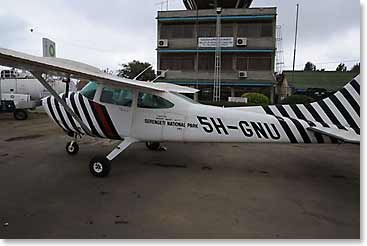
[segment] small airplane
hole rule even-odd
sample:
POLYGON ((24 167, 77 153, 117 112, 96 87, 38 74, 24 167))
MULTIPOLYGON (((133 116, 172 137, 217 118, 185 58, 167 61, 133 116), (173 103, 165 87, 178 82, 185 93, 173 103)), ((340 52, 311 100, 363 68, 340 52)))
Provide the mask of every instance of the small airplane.
POLYGON ((324 100, 308 104, 247 107, 243 108, 224 108, 200 104, 181 94, 190 94, 198 92, 197 89, 165 83, 154 83, 122 78, 105 73, 94 67, 74 61, 57 58, 40 57, 0 48, 0 65, 22 69, 31 72, 52 95, 44 99, 42 103, 46 111, 53 121, 74 139, 66 144, 66 152, 74 156, 79 150, 77 139, 84 135, 122 141, 106 156, 96 156, 89 162, 89 170, 95 177, 104 177, 109 174, 111 167, 111 161, 133 143, 144 142, 149 149, 156 150, 160 148, 160 142, 205 142, 228 143, 277 143, 306 144, 338 143, 342 142, 356 144, 360 144, 360 80, 358 76, 339 91, 324 100), (59 95, 48 85, 43 76, 44 74, 62 76, 66 78, 87 79, 91 81, 79 92, 70 92, 66 89, 65 93, 59 95))

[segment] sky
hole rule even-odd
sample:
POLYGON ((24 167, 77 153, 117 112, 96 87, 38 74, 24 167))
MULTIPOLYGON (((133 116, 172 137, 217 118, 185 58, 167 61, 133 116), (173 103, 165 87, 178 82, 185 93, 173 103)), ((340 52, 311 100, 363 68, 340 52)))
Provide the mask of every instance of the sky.
MULTIPOLYGON (((0 47, 12 49, 36 55, 42 55, 42 37, 50 38, 56 42, 57 50, 57 56, 82 62, 101 68, 118 69, 120 64, 135 60, 146 61, 156 65, 156 34, 157 24, 156 20, 157 12, 163 6, 159 2, 164 0, 119 0, 99 1, 81 0, 77 1, 65 0, 18 0, 15 5, 14 0, 1 0, 0 17, 0 47)), ((284 58, 284 70, 292 69, 294 42, 296 3, 300 5, 298 46, 297 50, 296 69, 303 69, 305 63, 311 61, 320 69, 334 70, 341 61, 350 68, 360 60, 360 17, 361 9, 359 0, 300 0, 296 1, 288 0, 254 0, 252 7, 265 7, 269 6, 278 8, 277 25, 281 26, 282 38, 281 44, 284 58)), ((181 0, 169 0, 169 10, 185 9, 181 0)))

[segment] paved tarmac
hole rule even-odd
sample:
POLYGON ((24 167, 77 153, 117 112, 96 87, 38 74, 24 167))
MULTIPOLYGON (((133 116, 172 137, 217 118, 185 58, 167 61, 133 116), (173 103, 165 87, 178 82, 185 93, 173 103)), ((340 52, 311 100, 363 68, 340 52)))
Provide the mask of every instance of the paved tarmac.
POLYGON ((89 160, 95 155, 108 153, 116 142, 84 138, 80 144, 80 151, 77 156, 69 156, 65 151, 65 145, 68 139, 44 114, 32 114, 28 121, 14 121, 12 116, 3 114, 0 119, 0 238, 298 238, 337 238, 358 239, 360 235, 360 146, 344 144, 340 145, 192 144, 167 143, 168 151, 153 152, 146 149, 144 144, 134 144, 113 161, 111 173, 108 178, 99 179, 91 176, 88 169, 89 160))

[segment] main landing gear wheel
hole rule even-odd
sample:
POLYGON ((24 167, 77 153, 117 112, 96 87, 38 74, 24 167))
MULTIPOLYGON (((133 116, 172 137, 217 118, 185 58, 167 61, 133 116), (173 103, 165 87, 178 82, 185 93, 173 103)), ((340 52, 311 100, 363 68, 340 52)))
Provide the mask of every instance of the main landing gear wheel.
POLYGON ((13 114, 15 119, 18 120, 26 120, 28 118, 28 114, 26 110, 22 109, 16 109, 13 114))
POLYGON ((146 142, 146 147, 151 150, 155 150, 156 151, 160 149, 161 145, 159 142, 146 142))
POLYGON ((106 157, 102 156, 96 156, 90 161, 89 168, 92 175, 96 177, 105 177, 109 174, 111 167, 111 163, 106 157))
POLYGON ((129 146, 133 143, 137 142, 139 141, 133 138, 127 137, 116 146, 115 147, 107 156, 97 156, 92 159, 89 164, 89 168, 92 175, 96 177, 105 177, 109 174, 111 167, 111 163, 114 158, 115 158, 129 146))
POLYGON ((66 148, 67 153, 71 155, 74 155, 78 153, 79 149, 78 143, 74 141, 71 141, 67 143, 66 148))

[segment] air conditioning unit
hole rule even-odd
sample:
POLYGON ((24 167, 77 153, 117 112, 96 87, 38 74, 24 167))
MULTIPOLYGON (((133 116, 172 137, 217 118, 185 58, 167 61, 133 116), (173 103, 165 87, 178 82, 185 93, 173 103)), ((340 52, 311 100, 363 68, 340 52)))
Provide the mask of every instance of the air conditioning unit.
POLYGON ((247 46, 247 38, 245 38, 239 37, 238 39, 237 37, 236 44, 236 45, 242 47, 247 46))
POLYGON ((166 78, 166 76, 167 70, 159 70, 158 69, 157 74, 159 77, 160 78, 166 78))
POLYGON ((246 71, 239 71, 238 73, 238 77, 241 78, 247 78, 248 76, 248 72, 246 71))
POLYGON ((158 47, 161 48, 167 48, 169 43, 167 39, 161 39, 159 40, 158 41, 158 47))

